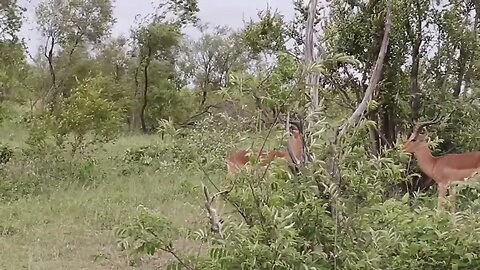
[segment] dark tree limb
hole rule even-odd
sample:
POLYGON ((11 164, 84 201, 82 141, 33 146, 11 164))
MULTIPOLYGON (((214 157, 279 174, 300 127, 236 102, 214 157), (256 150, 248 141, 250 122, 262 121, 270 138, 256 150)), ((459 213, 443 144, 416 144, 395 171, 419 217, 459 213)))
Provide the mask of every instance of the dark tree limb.
POLYGON ((461 92, 461 87, 464 80, 468 57, 469 59, 469 54, 467 46, 466 41, 463 41, 460 48, 459 66, 458 71, 457 80, 455 86, 454 85, 453 96, 456 98, 458 98, 461 92))
POLYGON ((147 132, 147 128, 145 118, 145 113, 148 103, 148 94, 149 82, 148 71, 150 64, 152 54, 152 50, 149 43, 148 45, 147 43, 147 48, 148 52, 145 60, 144 71, 143 69, 144 77, 144 86, 143 97, 143 101, 140 113, 140 118, 142 131, 145 133, 147 132))
POLYGON ((49 68, 49 70, 51 78, 51 85, 49 89, 46 93, 44 98, 46 99, 47 103, 51 103, 49 105, 50 111, 54 108, 56 103, 57 89, 56 75, 54 66, 53 61, 53 55, 55 44, 55 38, 52 34, 51 36, 47 36, 46 42, 44 48, 44 55, 47 60, 49 68))
POLYGON ((215 105, 209 105, 207 106, 202 110, 189 117, 188 120, 185 121, 178 126, 180 126, 184 127, 193 125, 195 123, 194 119, 207 113, 210 114, 211 114, 210 109, 213 108, 218 108, 218 104, 213 104, 215 105))
MULTIPOLYGON (((469 90, 472 79, 473 74, 474 76, 474 60, 476 56, 475 52, 478 50, 478 45, 475 45, 471 50, 468 68, 465 75, 465 90, 469 90)), ((474 37, 478 37, 478 30, 480 19, 480 1, 473 1, 475 12, 474 24, 473 29, 474 37)))
MULTIPOLYGON (((472 46, 472 41, 467 39, 461 40, 460 51, 458 69, 457 80, 454 87, 453 94, 454 97, 457 98, 460 96, 461 90, 463 83, 467 81, 466 75, 468 68, 468 64, 471 58, 471 56, 475 50, 472 46)), ((468 24, 469 14, 473 9, 478 12, 478 5, 477 1, 472 1, 467 7, 464 14, 465 18, 464 24, 468 24)), ((477 30, 478 17, 478 13, 475 16, 473 29, 475 34, 477 30)))
POLYGON ((172 244, 170 243, 169 245, 165 247, 161 247, 160 250, 161 250, 172 255, 178 262, 181 265, 186 269, 189 270, 194 270, 194 268, 185 262, 185 260, 180 257, 175 250, 172 244))
POLYGON ((56 76, 53 63, 53 54, 55 42, 55 38, 52 36, 48 36, 47 39, 46 43, 44 47, 44 56, 45 56, 47 60, 49 65, 49 69, 51 77, 52 87, 55 88, 56 86, 56 76))
POLYGON ((411 103, 411 117, 412 121, 416 121, 418 119, 421 106, 421 90, 418 83, 419 69, 420 60, 421 56, 420 51, 423 39, 422 30, 422 20, 423 15, 421 9, 421 5, 419 1, 416 1, 415 5, 417 10, 416 14, 417 20, 415 34, 411 32, 411 27, 409 22, 407 19, 407 27, 409 36, 411 40, 412 46, 412 65, 410 73, 410 81, 411 103))

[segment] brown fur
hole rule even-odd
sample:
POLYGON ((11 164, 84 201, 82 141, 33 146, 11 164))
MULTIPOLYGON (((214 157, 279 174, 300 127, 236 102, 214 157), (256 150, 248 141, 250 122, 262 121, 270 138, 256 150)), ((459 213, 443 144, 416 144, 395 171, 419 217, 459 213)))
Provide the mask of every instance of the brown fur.
MULTIPOLYGON (((227 161, 227 169, 229 176, 239 171, 246 165, 249 160, 248 151, 244 149, 240 149, 228 156, 227 161)), ((260 155, 260 159, 259 163, 261 166, 265 166, 272 162, 273 159, 278 158, 283 158, 287 160, 289 164, 294 164, 287 150, 284 150, 279 150, 263 151, 260 155)), ((303 140, 302 135, 296 127, 291 129, 292 135, 289 140, 289 144, 293 153, 297 160, 303 160, 303 140)))
POLYGON ((409 153, 413 153, 418 162, 419 166, 423 172, 434 180, 439 186, 438 203, 437 207, 440 209, 443 205, 443 201, 447 191, 449 188, 451 193, 452 212, 455 208, 455 195, 452 191, 451 186, 471 177, 476 173, 480 173, 480 151, 460 153, 448 154, 441 156, 433 156, 427 144, 426 139, 428 135, 425 126, 420 126, 414 130, 414 131, 404 145, 404 149, 409 153))

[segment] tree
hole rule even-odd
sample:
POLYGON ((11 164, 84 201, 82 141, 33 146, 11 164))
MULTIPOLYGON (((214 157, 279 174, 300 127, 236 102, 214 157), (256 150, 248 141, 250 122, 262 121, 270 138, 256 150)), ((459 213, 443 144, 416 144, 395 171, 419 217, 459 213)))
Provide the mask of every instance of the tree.
MULTIPOLYGON (((133 73, 135 83, 134 98, 138 98, 138 94, 141 87, 142 95, 141 104, 138 111, 142 131, 146 133, 149 129, 146 121, 147 109, 149 102, 149 95, 152 81, 149 76, 150 70, 153 65, 160 67, 162 76, 154 76, 162 81, 154 87, 162 87, 164 90, 176 85, 179 81, 175 70, 176 64, 175 54, 182 39, 181 29, 190 24, 195 25, 198 21, 196 14, 198 11, 197 1, 193 0, 164 0, 159 3, 154 13, 145 16, 135 29, 132 29, 133 50, 132 55, 136 59, 137 63, 133 73)), ((135 120, 136 104, 133 104, 132 110, 131 125, 135 127, 135 120)))
MULTIPOLYGON (((150 86, 149 71, 152 61, 158 61, 167 66, 171 67, 170 71, 173 70, 174 50, 179 43, 181 35, 179 27, 175 24, 163 23, 154 19, 152 22, 145 26, 139 28, 134 34, 134 38, 138 44, 139 66, 142 70, 143 76, 143 98, 140 113, 141 128, 145 132, 147 132, 147 127, 145 119, 145 114, 148 103, 148 95, 150 86)), ((165 79, 172 79, 172 75, 164 72, 165 79)))
POLYGON ((70 144, 72 157, 78 152, 83 150, 87 147, 99 142, 108 142, 115 139, 121 126, 121 108, 114 102, 105 98, 102 93, 108 85, 108 78, 98 76, 86 79, 74 89, 73 94, 67 98, 62 98, 61 109, 53 113, 45 111, 36 118, 33 124, 32 132, 28 142, 35 147, 39 147, 45 144, 50 134, 55 139, 57 146, 62 146, 66 143, 70 144))
MULTIPOLYGON (((55 56, 56 48, 64 51, 70 58, 79 46, 86 46, 100 42, 106 36, 110 33, 110 29, 115 20, 112 15, 112 4, 110 0, 88 0, 86 1, 74 0, 63 1, 59 0, 45 0, 38 5, 36 9, 36 13, 38 28, 41 34, 45 39, 45 45, 43 49, 43 54, 48 62, 51 79, 51 93, 50 102, 56 103, 58 93, 61 92, 65 98, 70 94, 68 89, 62 86, 58 81, 55 64, 55 56)), ((68 62, 62 68, 66 68, 71 64, 68 62)))
POLYGON ((12 0, 8 1, 3 1, 0 5, 0 40, 9 40, 13 42, 18 41, 17 33, 19 32, 22 25, 22 16, 25 9, 19 6, 17 0, 12 0))
POLYGON ((19 39, 17 35, 22 25, 22 16, 25 9, 19 6, 16 0, 9 1, 2 1, 0 4, 0 61, 2 64, 0 67, 0 90, 2 98, 10 96, 14 92, 13 89, 20 86, 26 73, 25 56, 23 44, 19 39))
POLYGON ((184 59, 182 59, 183 69, 187 76, 191 81, 202 93, 199 106, 204 107, 207 102, 208 93, 212 91, 217 90, 228 85, 229 81, 229 77, 232 72, 246 69, 249 60, 247 55, 239 33, 233 31, 230 28, 217 26, 212 32, 208 32, 208 28, 201 28, 201 37, 197 40, 186 40, 184 44, 184 59))

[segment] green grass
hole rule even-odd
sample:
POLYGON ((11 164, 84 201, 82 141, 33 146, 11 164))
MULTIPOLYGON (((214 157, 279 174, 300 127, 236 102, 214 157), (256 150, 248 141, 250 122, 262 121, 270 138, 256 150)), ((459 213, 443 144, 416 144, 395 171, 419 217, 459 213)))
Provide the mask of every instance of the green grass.
MULTIPOLYGON (((128 163, 122 160, 127 149, 137 149, 142 146, 156 146, 173 143, 168 140, 162 141, 159 135, 148 135, 138 134, 123 136, 114 141, 97 148, 90 155, 95 161, 93 168, 88 166, 87 157, 79 155, 69 164, 71 157, 67 146, 63 153, 67 163, 46 164, 50 153, 41 153, 38 159, 21 159, 21 149, 26 146, 25 141, 28 137, 28 131, 18 119, 10 118, 0 124, 0 142, 14 148, 16 153, 13 159, 4 169, 5 181, 17 183, 26 190, 14 190, 15 196, 0 200, 0 269, 161 269, 173 257, 168 254, 160 254, 150 257, 143 257, 141 261, 132 266, 127 254, 117 248, 114 230, 116 226, 131 223, 137 215, 139 206, 144 206, 166 217, 176 225, 193 229, 205 225, 208 221, 203 208, 203 194, 201 190, 201 182, 208 184, 203 171, 186 164, 176 168, 165 167, 154 160, 150 166, 145 166, 138 162, 128 163), (87 175, 84 180, 79 180, 83 174, 87 175)), ((231 144, 231 148, 250 147, 255 140, 253 148, 258 149, 262 145, 265 133, 236 139, 231 144)), ((199 244, 191 241, 180 240, 174 244, 179 253, 199 252, 199 244)), ((283 144, 281 131, 276 133, 267 141, 266 150, 283 144)), ((208 170, 209 177, 218 184, 219 178, 226 175, 222 167, 220 172, 208 170)), ((217 210, 224 213, 229 210, 221 208, 217 210)))
MULTIPOLYGON (((70 182, 67 178, 63 183, 52 185, 46 183, 43 191, 38 195, 21 198, 17 200, 0 202, 0 269, 161 269, 163 264, 172 258, 168 255, 160 254, 130 267, 126 253, 117 249, 113 229, 118 225, 128 223, 136 216, 138 206, 143 205, 165 216, 179 226, 195 227, 200 222, 204 222, 206 218, 202 210, 203 204, 200 187, 203 176, 201 172, 190 168, 177 169, 149 167, 140 168, 139 172, 125 173, 126 165, 120 160, 111 158, 121 156, 128 147, 134 148, 144 145, 156 144, 160 142, 157 135, 137 135, 121 138, 114 143, 110 143, 93 153, 96 160, 95 173, 105 174, 95 184, 83 185, 70 182)), ((22 146, 25 136, 10 136, 11 132, 4 129, 13 127, 13 123, 5 123, 0 131, 0 140, 16 146, 22 146)), ((184 240, 175 244, 181 253, 197 248, 196 243, 189 243, 184 240)), ((23 130, 18 130, 22 134, 28 134, 23 130)))
POLYGON ((49 195, 17 201, 7 206, 3 206, 0 212, 0 217, 4 228, 8 230, 0 243, 1 256, 0 263, 0 269, 102 269, 106 268, 123 269, 127 264, 124 254, 117 251, 112 232, 112 228, 134 216, 138 205, 144 205, 159 212, 180 225, 184 223, 192 222, 200 218, 196 213, 199 213, 194 198, 189 199, 190 205, 180 201, 182 199, 178 181, 189 181, 178 177, 160 180, 152 176, 141 179, 119 179, 110 183, 106 183, 92 190, 82 190, 74 189, 58 191, 49 195))

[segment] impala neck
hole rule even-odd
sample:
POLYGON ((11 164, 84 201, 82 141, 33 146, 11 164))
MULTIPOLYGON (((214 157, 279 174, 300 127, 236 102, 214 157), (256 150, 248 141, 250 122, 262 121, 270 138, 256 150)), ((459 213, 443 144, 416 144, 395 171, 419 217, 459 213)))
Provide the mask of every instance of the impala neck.
POLYGON ((288 142, 294 155, 298 161, 302 162, 303 160, 303 146, 302 135, 298 134, 294 134, 294 135, 290 137, 289 142, 288 142))
POLYGON ((435 157, 432 154, 426 143, 424 143, 418 146, 418 150, 414 153, 414 155, 417 160, 418 164, 422 171, 430 177, 432 177, 433 171, 436 161, 435 157))

